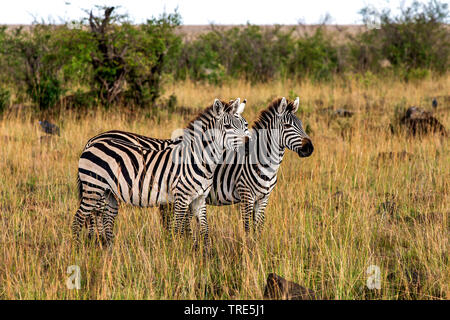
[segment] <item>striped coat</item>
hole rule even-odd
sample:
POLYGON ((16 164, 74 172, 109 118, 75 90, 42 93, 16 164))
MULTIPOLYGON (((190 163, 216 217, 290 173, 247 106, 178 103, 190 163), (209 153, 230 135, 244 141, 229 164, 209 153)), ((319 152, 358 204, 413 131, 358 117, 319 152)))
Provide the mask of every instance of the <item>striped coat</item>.
MULTIPOLYGON (((266 109, 262 111, 251 129, 251 140, 247 142, 246 147, 238 152, 232 151, 225 151, 224 160, 215 170, 212 188, 206 200, 207 204, 220 206, 240 203, 240 209, 246 231, 249 231, 250 222, 253 221, 255 229, 261 230, 265 219, 265 210, 270 195, 277 183, 277 173, 282 161, 286 147, 295 152, 301 157, 307 157, 311 155, 314 149, 310 139, 303 129, 302 123, 295 115, 299 105, 299 99, 288 101, 284 98, 274 100, 266 109)), ((162 205, 161 208, 164 225, 170 226, 170 218, 172 214, 167 206, 162 205)), ((122 133, 113 137, 135 144, 133 134, 122 133)), ((157 140, 143 137, 147 144, 157 145, 159 143, 177 143, 171 140, 157 140)), ((96 137, 98 139, 111 139, 110 133, 96 137)))
POLYGON ((108 245, 112 241, 114 220, 118 212, 118 201, 141 207, 145 207, 172 204, 174 209, 176 232, 181 231, 188 210, 193 211, 200 220, 201 232, 208 243, 208 231, 205 200, 211 188, 215 169, 221 160, 224 150, 238 150, 248 135, 247 122, 241 116, 243 109, 238 98, 233 104, 223 103, 216 99, 214 103, 189 124, 184 131, 182 139, 166 145, 162 142, 163 149, 158 149, 117 139, 90 140, 80 156, 78 170, 80 206, 75 215, 72 226, 74 238, 78 241, 78 235, 87 218, 96 211, 101 213, 103 239, 108 245))

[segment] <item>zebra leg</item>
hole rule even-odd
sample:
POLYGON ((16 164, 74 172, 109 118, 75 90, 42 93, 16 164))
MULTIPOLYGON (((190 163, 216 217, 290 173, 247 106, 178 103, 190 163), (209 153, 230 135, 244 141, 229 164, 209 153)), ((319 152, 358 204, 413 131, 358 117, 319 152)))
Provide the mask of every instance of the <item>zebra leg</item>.
POLYGON ((198 219, 200 226, 200 237, 203 238, 204 244, 204 251, 206 254, 209 250, 210 243, 209 239, 209 235, 207 219, 206 212, 206 204, 203 205, 203 206, 199 208, 198 213, 198 219))
POLYGON ((105 238, 103 222, 103 216, 108 204, 105 195, 102 195, 102 196, 96 207, 97 207, 96 210, 93 210, 89 218, 89 234, 91 237, 95 236, 96 240, 102 243, 103 245, 105 242, 105 238))
MULTIPOLYGON (((203 238, 205 252, 207 252, 209 247, 209 236, 207 219, 206 212, 206 196, 200 196, 191 203, 187 221, 184 222, 189 226, 190 231, 190 224, 193 215, 195 215, 199 224, 200 230, 200 237, 203 238)), ((197 247, 197 239, 195 239, 194 235, 191 230, 191 233, 194 238, 194 246, 197 247)), ((185 224, 185 228, 189 228, 186 226, 185 224)))
POLYGON ((93 212, 87 217, 85 223, 86 221, 86 226, 88 230, 88 237, 90 240, 94 237, 95 233, 95 213, 93 212))
POLYGON ((244 225, 244 229, 246 233, 249 233, 250 229, 250 218, 253 212, 254 205, 255 201, 253 196, 249 191, 245 190, 240 190, 239 194, 241 199, 240 206, 240 211, 241 217, 243 220, 244 225))
POLYGON ((102 211, 100 211, 95 213, 93 220, 95 224, 95 231, 94 231, 97 238, 98 240, 99 238, 100 242, 104 243, 106 238, 103 220, 104 212, 102 211))
POLYGON ((102 210, 103 215, 102 216, 102 222, 103 234, 102 241, 106 246, 111 246, 114 236, 113 231, 114 227, 115 219, 118 213, 118 203, 116 199, 111 192, 106 199, 106 204, 104 210, 102 210))
POLYGON ((189 201, 181 196, 177 196, 174 202, 174 213, 173 213, 175 221, 174 222, 174 233, 177 234, 183 234, 184 228, 184 224, 186 217, 187 213, 188 215, 189 201))
POLYGON ((75 214, 72 224, 72 233, 73 239, 76 244, 79 244, 79 235, 82 229, 86 222, 86 219, 90 219, 92 212, 96 207, 99 200, 97 197, 91 198, 86 198, 82 197, 79 208, 75 214))
POLYGON ((261 232, 263 228, 265 219, 265 211, 268 201, 269 196, 265 196, 265 197, 255 202, 254 210, 253 223, 254 228, 255 232, 259 235, 261 232))
POLYGON ((88 238, 91 239, 95 237, 97 238, 95 239, 102 239, 104 238, 103 217, 103 213, 99 211, 95 210, 92 211, 92 212, 86 220, 87 224, 88 232, 88 238))

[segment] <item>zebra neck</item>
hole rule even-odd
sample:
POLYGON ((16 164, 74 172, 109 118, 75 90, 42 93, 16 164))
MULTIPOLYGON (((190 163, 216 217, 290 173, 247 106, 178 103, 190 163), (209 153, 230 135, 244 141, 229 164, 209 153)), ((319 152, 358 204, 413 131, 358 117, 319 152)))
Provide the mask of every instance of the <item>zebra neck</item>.
POLYGON ((261 128, 251 129, 251 139, 248 144, 248 160, 261 174, 270 177, 272 177, 276 175, 284 156, 285 151, 285 147, 280 143, 278 135, 270 129, 261 128))
POLYGON ((186 158, 189 159, 190 163, 195 165, 204 171, 207 176, 214 173, 214 171, 217 166, 222 160, 224 150, 218 145, 218 139, 213 139, 210 134, 211 134, 212 130, 204 129, 206 130, 195 130, 197 131, 187 130, 183 136, 182 142, 180 146, 186 158))

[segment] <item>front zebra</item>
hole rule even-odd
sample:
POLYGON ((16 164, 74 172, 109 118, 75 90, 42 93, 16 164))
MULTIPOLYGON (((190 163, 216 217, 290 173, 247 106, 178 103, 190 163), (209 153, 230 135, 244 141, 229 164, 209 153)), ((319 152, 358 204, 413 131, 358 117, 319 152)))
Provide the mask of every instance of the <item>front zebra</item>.
MULTIPOLYGON (((285 98, 275 100, 264 110, 260 114, 251 131, 251 139, 247 146, 249 152, 225 152, 225 161, 216 168, 213 185, 206 202, 211 205, 228 205, 240 202, 240 209, 246 231, 249 231, 250 216, 253 218, 254 226, 260 231, 264 223, 265 217, 265 210, 269 197, 277 182, 277 173, 283 159, 285 147, 295 152, 301 157, 307 157, 311 155, 314 149, 310 139, 303 129, 302 123, 295 114, 299 106, 299 97, 293 101, 287 102, 285 98)), ((161 206, 161 211, 165 227, 170 226, 170 219, 171 213, 168 206, 161 206)), ((164 140, 170 143, 175 143, 170 140, 164 140)), ((130 138, 122 137, 130 142, 130 138)), ((150 143, 152 138, 146 138, 150 143)))
POLYGON ((223 103, 216 99, 212 105, 203 112, 186 127, 181 138, 160 151, 116 139, 93 141, 85 148, 80 157, 78 169, 80 204, 73 221, 72 228, 74 240, 78 242, 79 234, 87 218, 95 211, 102 213, 105 242, 110 245, 113 237, 113 227, 118 208, 118 200, 141 207, 173 204, 175 219, 175 232, 182 232, 183 223, 189 207, 200 220, 201 234, 208 245, 208 230, 205 200, 211 188, 214 171, 221 160, 225 150, 238 150, 244 142, 244 138, 249 136, 247 122, 242 117, 243 108, 238 97, 232 104, 223 103))

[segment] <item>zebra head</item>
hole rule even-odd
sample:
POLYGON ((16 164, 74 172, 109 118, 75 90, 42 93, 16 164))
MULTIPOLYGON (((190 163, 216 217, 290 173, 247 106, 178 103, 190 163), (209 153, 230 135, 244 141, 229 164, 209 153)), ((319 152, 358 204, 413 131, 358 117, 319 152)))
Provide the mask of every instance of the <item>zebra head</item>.
POLYGON ((231 100, 230 103, 223 103, 219 100, 215 99, 212 109, 216 119, 216 129, 218 129, 219 141, 220 141, 224 149, 238 151, 240 147, 244 145, 245 139, 250 137, 250 133, 248 129, 248 123, 241 115, 245 107, 246 100, 242 103, 240 103, 240 97, 235 100, 231 100))
POLYGON ((295 115, 299 106, 299 97, 296 98, 294 102, 289 102, 283 97, 275 108, 277 120, 276 122, 280 133, 280 143, 282 147, 286 147, 295 152, 301 157, 307 157, 311 155, 314 149, 313 145, 309 137, 305 132, 302 125, 302 121, 295 115))

